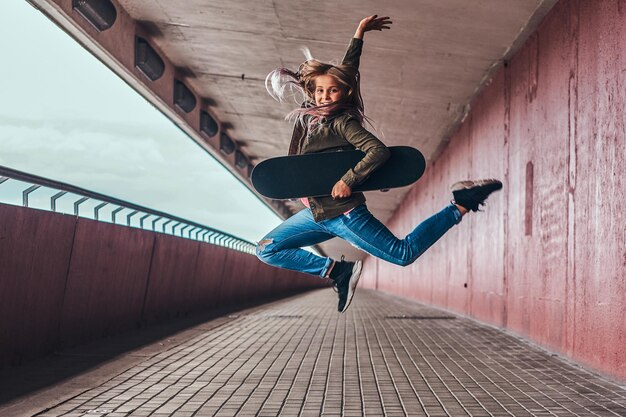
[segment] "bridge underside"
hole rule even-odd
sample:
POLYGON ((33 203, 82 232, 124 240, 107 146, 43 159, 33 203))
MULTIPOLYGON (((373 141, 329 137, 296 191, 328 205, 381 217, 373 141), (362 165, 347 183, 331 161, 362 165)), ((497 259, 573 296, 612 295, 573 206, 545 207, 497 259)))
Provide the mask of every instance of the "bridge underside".
MULTIPOLYGON (((340 60, 360 18, 376 13, 391 16, 394 23, 391 31, 367 33, 361 68, 362 90, 368 117, 372 119, 378 136, 389 145, 411 145, 421 150, 429 162, 434 161, 469 110, 471 101, 498 67, 515 52, 557 0, 519 0, 508 2, 498 0, 396 1, 382 6, 355 0, 342 2, 340 11, 335 1, 308 2, 239 0, 230 2, 210 1, 173 2, 166 0, 112 0, 117 12, 117 19, 111 28, 99 32, 72 7, 72 2, 60 0, 28 0, 40 8, 153 103, 250 188, 248 168, 267 158, 286 154, 291 134, 290 126, 283 118, 296 104, 279 105, 265 92, 264 79, 271 70, 282 65, 294 69, 305 59, 299 49, 305 45, 320 61, 340 60), (165 63, 164 76, 154 81, 149 79, 134 66, 135 35, 140 36, 156 49, 165 63), (191 89, 198 103, 188 114, 173 104, 173 79, 178 79, 191 89), (214 136, 208 136, 198 128, 202 109, 215 118, 219 129, 214 136), (223 134, 233 141, 243 164, 237 167, 237 151, 227 155, 219 150, 223 134)), ((407 187, 384 193, 367 193, 370 210, 383 221, 388 220, 408 191, 407 187)), ((361 258, 365 255, 335 238, 321 246, 327 254, 337 257, 343 253, 352 258, 361 258)), ((303 208, 299 202, 265 201, 284 218, 303 208)))

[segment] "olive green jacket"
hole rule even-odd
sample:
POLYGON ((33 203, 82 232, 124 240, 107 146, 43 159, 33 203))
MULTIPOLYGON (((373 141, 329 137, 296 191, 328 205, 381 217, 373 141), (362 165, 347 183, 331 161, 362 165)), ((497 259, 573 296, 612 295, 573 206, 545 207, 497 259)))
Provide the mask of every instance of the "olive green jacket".
MULTIPOLYGON (((358 149, 366 153, 363 159, 345 173, 341 178, 350 188, 363 182, 371 173, 388 159, 390 153, 387 147, 377 138, 363 127, 355 117, 347 114, 340 114, 334 117, 322 118, 315 129, 306 128, 296 124, 292 137, 289 154, 301 154, 338 151, 358 149)), ((336 200, 330 196, 310 198, 308 200, 315 221, 317 222, 338 216, 365 202, 365 196, 361 193, 353 193, 350 197, 336 200)), ((354 66, 358 69, 363 40, 352 38, 342 63, 354 66)), ((314 171, 311 175, 315 175, 314 171)))

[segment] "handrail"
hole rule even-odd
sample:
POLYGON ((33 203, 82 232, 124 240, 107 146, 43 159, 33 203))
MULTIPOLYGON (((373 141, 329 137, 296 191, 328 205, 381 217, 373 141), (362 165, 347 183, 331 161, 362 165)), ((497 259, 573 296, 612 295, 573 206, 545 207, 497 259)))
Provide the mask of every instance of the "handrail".
POLYGON ((74 215, 80 216, 80 204, 90 199, 101 202, 95 207, 93 219, 99 221, 98 211, 106 205, 114 205, 119 207, 112 212, 112 223, 131 227, 131 217, 137 214, 143 214, 140 219, 138 228, 149 230, 159 233, 166 233, 166 225, 171 224, 169 234, 183 238, 200 241, 226 247, 235 250, 247 253, 254 254, 256 245, 250 242, 227 233, 198 223, 163 212, 132 203, 65 183, 37 176, 0 165, 0 186, 11 179, 30 184, 22 193, 22 203, 23 207, 29 207, 28 196, 42 187, 58 191, 50 199, 50 211, 56 212, 57 201, 68 193, 76 194, 81 197, 74 201, 74 215), (124 218, 120 224, 116 219, 116 214, 125 209, 133 210, 126 216, 119 216, 124 218), (155 218, 144 226, 144 220, 152 216, 155 218), (165 219, 165 222, 157 227, 156 223, 165 219), (186 229, 188 229, 187 237, 183 235, 186 229), (182 225, 178 231, 175 229, 182 225))

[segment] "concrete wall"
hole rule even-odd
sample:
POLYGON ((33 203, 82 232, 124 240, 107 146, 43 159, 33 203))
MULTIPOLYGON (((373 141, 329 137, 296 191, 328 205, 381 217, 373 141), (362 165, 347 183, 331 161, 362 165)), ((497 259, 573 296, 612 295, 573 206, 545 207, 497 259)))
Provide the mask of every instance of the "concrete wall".
POLYGON ((11 365, 78 343, 133 329, 145 324, 218 308, 236 309, 241 304, 301 291, 325 284, 319 278, 266 266, 254 256, 222 247, 172 236, 55 213, 0 204, 0 367, 11 365))
POLYGON ((494 177, 503 179, 504 190, 490 199, 484 213, 470 215, 414 264, 405 269, 370 258, 365 261, 364 285, 450 309, 510 330, 596 370, 626 381, 626 216, 624 212, 626 153, 626 2, 617 0, 589 1, 566 0, 556 5, 535 33, 505 67, 500 70, 473 105, 471 113, 437 161, 428 168, 425 177, 416 185, 390 222, 391 229, 403 237, 421 219, 441 208, 450 197, 446 188, 459 178, 494 177))

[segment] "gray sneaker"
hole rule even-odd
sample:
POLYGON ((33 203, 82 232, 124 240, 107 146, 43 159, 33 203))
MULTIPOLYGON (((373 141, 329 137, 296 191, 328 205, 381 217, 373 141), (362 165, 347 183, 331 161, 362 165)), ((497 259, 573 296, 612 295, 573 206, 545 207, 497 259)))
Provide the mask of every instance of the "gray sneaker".
POLYGON ((480 206, 484 205, 486 200, 490 194, 502 188, 502 182, 495 179, 483 179, 479 180, 472 180, 460 181, 454 184, 450 187, 454 198, 453 202, 469 210, 476 212, 480 206))

